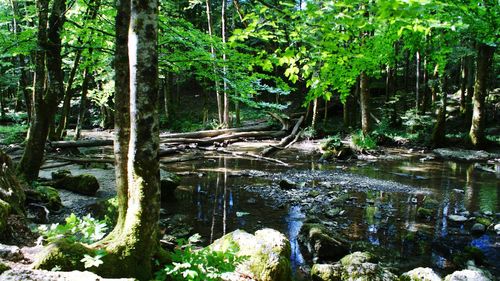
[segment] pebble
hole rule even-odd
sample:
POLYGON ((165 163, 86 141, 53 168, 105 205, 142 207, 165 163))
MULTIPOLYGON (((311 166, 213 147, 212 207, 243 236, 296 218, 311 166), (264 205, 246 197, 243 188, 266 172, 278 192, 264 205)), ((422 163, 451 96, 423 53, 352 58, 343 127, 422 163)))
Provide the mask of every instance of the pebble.
POLYGON ((450 220, 457 223, 462 223, 468 220, 467 219, 465 216, 457 215, 449 215, 448 218, 450 220))

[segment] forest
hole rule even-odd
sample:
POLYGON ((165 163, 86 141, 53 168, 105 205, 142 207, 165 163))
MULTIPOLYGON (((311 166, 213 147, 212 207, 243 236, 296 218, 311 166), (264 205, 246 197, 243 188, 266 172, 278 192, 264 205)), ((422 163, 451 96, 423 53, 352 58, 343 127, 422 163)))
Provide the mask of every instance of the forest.
POLYGON ((23 0, 0 0, 0 280, 173 280, 338 281, 342 280, 391 281, 469 281, 500 280, 500 80, 500 2, 494 0, 23 0))

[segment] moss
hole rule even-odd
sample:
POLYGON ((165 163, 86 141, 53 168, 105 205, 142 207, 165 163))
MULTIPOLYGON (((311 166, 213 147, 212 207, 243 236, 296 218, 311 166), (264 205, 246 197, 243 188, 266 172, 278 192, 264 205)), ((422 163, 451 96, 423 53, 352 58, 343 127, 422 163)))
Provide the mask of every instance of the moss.
POLYGON ((7 265, 1 262, 0 263, 0 274, 1 274, 6 271, 10 269, 11 268, 7 265))
POLYGON ((55 189, 51 187, 47 186, 38 186, 34 189, 40 194, 40 197, 41 201, 47 204, 47 208, 51 209, 52 210, 59 210, 62 206, 61 200, 59 194, 59 192, 55 189))
POLYGON ((73 192, 81 194, 90 196, 94 196, 99 188, 99 183, 95 176, 87 174, 81 174, 83 175, 71 176, 66 176, 57 180, 54 185, 57 188, 65 189, 73 192))
POLYGON ((308 195, 311 197, 316 197, 320 195, 320 192, 317 190, 311 190, 308 195))
POLYGON ((467 264, 468 261, 473 260, 476 264, 480 265, 483 264, 485 257, 482 251, 478 248, 471 246, 466 246, 463 251, 460 252, 453 256, 453 263, 458 266, 463 267, 467 264))
POLYGON ((71 176, 71 171, 69 170, 61 169, 63 170, 58 170, 54 172, 51 173, 52 179, 54 180, 58 180, 71 176))
POLYGON ((313 281, 339 281, 341 280, 340 275, 341 277, 341 267, 337 265, 325 264, 315 264, 312 266, 311 273, 311 277, 313 281))
POLYGON ((438 201, 435 199, 429 197, 427 198, 426 198, 423 204, 423 207, 427 209, 435 209, 440 205, 439 201, 438 201))
POLYGON ((54 268, 59 268, 64 271, 81 270, 85 270, 84 265, 81 261, 85 254, 93 255, 93 251, 85 246, 79 243, 73 243, 64 239, 50 244, 39 254, 34 265, 34 269, 38 269, 51 270, 54 268))
POLYGON ((11 208, 9 204, 1 199, 0 200, 0 233, 2 233, 4 232, 7 225, 8 225, 7 220, 8 217, 10 213, 11 208))
POLYGON ((487 227, 489 227, 492 223, 491 219, 483 217, 480 217, 476 219, 476 222, 484 225, 487 227))

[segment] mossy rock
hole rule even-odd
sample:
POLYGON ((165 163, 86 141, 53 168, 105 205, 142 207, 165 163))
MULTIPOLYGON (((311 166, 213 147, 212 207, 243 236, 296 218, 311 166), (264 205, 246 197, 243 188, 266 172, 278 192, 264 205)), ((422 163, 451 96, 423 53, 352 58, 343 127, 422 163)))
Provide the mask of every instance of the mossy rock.
POLYGON ((0 199, 6 202, 10 205, 10 209, 11 213, 20 215, 24 215, 24 209, 26 196, 25 195, 25 191, 26 183, 21 181, 17 178, 15 169, 14 165, 9 156, 0 149, 0 199))
POLYGON ((70 170, 62 169, 51 173, 51 175, 52 179, 56 181, 70 176, 72 175, 70 170))
POLYGON ((51 270, 54 268, 58 268, 63 271, 81 270, 85 270, 83 262, 80 261, 86 254, 93 256, 93 251, 80 243, 74 243, 64 239, 63 239, 47 245, 42 252, 37 257, 33 267, 34 269, 51 270))
POLYGON ((56 189, 49 186, 36 186, 35 191, 39 194, 41 202, 45 203, 47 208, 51 210, 60 210, 62 206, 61 198, 60 197, 59 193, 56 189))
POLYGON ((347 254, 348 254, 349 242, 343 237, 341 235, 328 230, 323 225, 316 223, 304 223, 299 234, 299 241, 305 245, 316 261, 322 261, 326 260, 331 261, 336 261, 347 254))
POLYGON ((423 207, 427 209, 435 209, 439 207, 440 203, 435 199, 428 197, 424 200, 423 205, 423 207))
POLYGON ((342 267, 340 279, 342 280, 357 281, 393 281, 398 280, 397 276, 378 264, 374 263, 374 256, 369 253, 365 252, 355 252, 342 258, 339 263, 342 267))
POLYGON ((481 264, 483 263, 485 258, 484 254, 479 248, 471 246, 466 246, 462 251, 453 256, 452 260, 455 265, 462 267, 466 265, 468 261, 473 261, 477 264, 481 264))
POLYGON ((71 176, 66 176, 59 179, 55 181, 54 186, 60 189, 64 189, 80 194, 90 196, 94 196, 100 187, 98 182, 95 176, 88 174, 81 174, 83 175, 71 176))
POLYGON ((419 267, 405 273, 398 279, 401 281, 442 281, 442 278, 434 272, 432 268, 427 268, 419 267))
POLYGON ((1 274, 6 271, 10 269, 11 268, 7 265, 1 262, 0 263, 0 274, 1 274))
POLYGON ((11 208, 10 204, 1 199, 0 200, 0 233, 2 233, 5 231, 8 224, 7 220, 11 210, 11 208))
POLYGON ((341 281, 340 277, 341 275, 341 266, 338 264, 315 264, 312 266, 311 273, 311 279, 314 281, 341 281))
POLYGON ((476 222, 485 226, 488 227, 492 224, 492 220, 488 218, 482 217, 478 217, 477 219, 476 217, 476 222))
POLYGON ((162 172, 162 178, 161 176, 160 186, 161 194, 162 198, 171 197, 174 195, 175 190, 179 185, 181 181, 180 177, 174 173, 168 172, 162 172))
POLYGON ((256 280, 263 281, 287 281, 291 280, 291 275, 290 258, 291 250, 290 243, 286 237, 278 231, 271 229, 263 229, 258 231, 253 235, 241 230, 237 230, 225 235, 209 246, 212 250, 219 251, 226 251, 235 244, 239 249, 236 256, 246 257, 244 261, 237 267, 237 272, 250 276, 256 280))
POLYGON ((95 218, 101 220, 105 220, 108 225, 115 225, 118 217, 118 197, 113 197, 108 199, 99 201, 84 208, 95 218))

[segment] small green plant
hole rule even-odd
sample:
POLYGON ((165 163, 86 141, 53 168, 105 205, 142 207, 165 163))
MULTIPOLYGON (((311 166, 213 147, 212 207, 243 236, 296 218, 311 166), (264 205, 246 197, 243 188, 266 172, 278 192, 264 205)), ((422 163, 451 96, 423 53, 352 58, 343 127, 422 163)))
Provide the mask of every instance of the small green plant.
POLYGON ((309 126, 304 129, 302 133, 302 137, 304 137, 306 139, 311 139, 315 137, 317 133, 315 129, 313 127, 309 126))
POLYGON ((12 125, 6 126, 0 125, 0 144, 8 145, 17 143, 21 143, 25 140, 26 134, 28 127, 25 125, 12 125))
POLYGON ((50 243, 63 238, 71 242, 79 242, 89 244, 96 242, 104 237, 108 228, 104 220, 99 220, 92 218, 90 214, 82 218, 78 218, 74 213, 65 219, 66 224, 53 224, 49 226, 45 225, 38 226, 38 231, 43 237, 46 242, 50 243))
POLYGON ((336 134, 326 138, 326 139, 321 142, 321 148, 324 150, 336 149, 342 146, 342 139, 340 135, 341 134, 336 134))
POLYGON ((95 252, 95 256, 93 256, 86 254, 84 256, 80 261, 84 263, 84 267, 87 268, 96 267, 96 268, 103 264, 102 257, 103 257, 108 253, 104 250, 98 250, 95 252))
POLYGON ((355 146, 359 149, 373 149, 377 147, 376 141, 369 135, 365 135, 362 131, 356 131, 352 136, 352 141, 355 146))
POLYGON ((164 269, 156 273, 156 280, 166 280, 168 276, 171 280, 210 281, 220 280, 223 273, 234 271, 237 265, 243 261, 246 257, 237 257, 238 248, 235 244, 230 246, 227 251, 215 251, 207 247, 198 250, 194 248, 193 244, 198 240, 200 236, 196 234, 187 240, 183 239, 178 239, 178 245, 172 255, 172 264, 166 265, 164 269))

